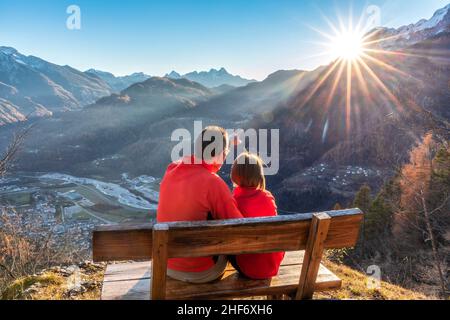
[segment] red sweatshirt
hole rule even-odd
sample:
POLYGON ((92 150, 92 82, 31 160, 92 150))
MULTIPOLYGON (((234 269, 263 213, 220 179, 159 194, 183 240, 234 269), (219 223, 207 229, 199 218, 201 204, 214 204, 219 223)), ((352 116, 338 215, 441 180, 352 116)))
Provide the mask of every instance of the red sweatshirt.
MULTIPOLYGON (((238 205, 238 207, 244 217, 249 218, 277 216, 277 209, 274 197, 272 195, 269 191, 264 191, 254 188, 248 188, 236 187, 233 193, 238 205)), ((267 279, 277 275, 279 270, 279 267, 284 257, 284 252, 276 252, 274 253, 250 254, 240 255, 236 257, 236 261, 244 275, 253 279, 267 279)))
MULTIPOLYGON (((163 222, 186 221, 203 221, 208 219, 209 212, 213 219, 234 219, 243 218, 227 185, 216 173, 219 169, 212 165, 206 163, 198 164, 194 164, 194 157, 184 158, 185 161, 176 162, 169 165, 161 183, 160 190, 159 204, 157 211, 157 222, 163 222)), ((199 272, 208 270, 214 266, 214 262, 212 257, 197 257, 195 258, 173 258, 168 260, 168 268, 179 271, 190 272, 199 272)))

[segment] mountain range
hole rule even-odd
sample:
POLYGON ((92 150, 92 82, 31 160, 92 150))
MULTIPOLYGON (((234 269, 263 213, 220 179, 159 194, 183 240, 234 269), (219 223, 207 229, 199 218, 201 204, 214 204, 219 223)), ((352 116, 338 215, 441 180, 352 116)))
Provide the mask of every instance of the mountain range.
POLYGON ((115 92, 119 92, 138 82, 142 82, 150 78, 151 76, 146 74, 142 72, 136 73, 129 75, 116 77, 111 73, 94 69, 90 69, 84 72, 87 74, 93 75, 101 79, 108 84, 111 89, 115 92))
POLYGON ((391 50, 395 50, 407 47, 430 38, 439 34, 440 33, 450 31, 450 4, 445 7, 436 11, 430 19, 423 19, 413 24, 406 25, 396 29, 394 28, 387 28, 383 27, 377 28, 372 32, 378 39, 386 39, 377 44, 382 48, 391 50))
POLYGON ((199 83, 207 87, 212 88, 221 86, 226 85, 236 87, 244 86, 248 84, 257 81, 245 79, 237 75, 233 75, 229 73, 225 68, 218 69, 220 70, 212 69, 209 71, 204 71, 198 72, 196 71, 181 75, 175 71, 173 71, 165 75, 165 77, 176 79, 185 78, 199 83))
POLYGON ((0 47, 0 88, 1 98, 7 100, 12 104, 18 107, 18 112, 25 116, 31 114, 35 115, 48 114, 57 111, 64 111, 80 109, 84 105, 92 103, 102 96, 109 95, 111 91, 108 85, 102 80, 79 71, 69 66, 60 66, 46 61, 40 58, 33 56, 25 56, 13 48, 7 47, 0 47))
MULTIPOLYGON (((140 83, 152 77, 142 72, 116 77, 111 73, 94 69, 90 69, 83 72, 69 66, 61 66, 34 56, 27 56, 20 53, 15 49, 10 47, 0 47, 0 126, 35 117, 47 117, 56 112, 79 110, 86 106, 96 102, 100 98, 119 93, 136 83, 140 83)), ((173 72, 167 78, 178 79, 182 78, 198 82, 212 89, 217 94, 223 93, 236 87, 245 85, 254 81, 231 75, 223 68, 219 70, 212 69, 208 72, 192 72, 183 76, 179 75, 173 72)))
MULTIPOLYGON (((216 124, 228 128, 271 128, 280 130, 280 174, 268 178, 268 186, 275 193, 281 208, 295 212, 328 209, 337 202, 346 203, 362 183, 369 183, 375 191, 393 172, 393 166, 406 160, 408 152, 420 136, 432 128, 448 128, 441 133, 448 138, 450 89, 448 85, 450 37, 447 7, 435 14, 431 24, 419 23, 432 26, 418 31, 422 37, 413 43, 399 42, 394 46, 395 54, 376 51, 348 79, 344 67, 333 63, 311 71, 295 70, 279 70, 262 81, 235 88, 228 86, 222 92, 173 73, 164 78, 152 77, 121 90, 104 96, 82 108, 70 112, 54 113, 52 117, 31 119, 25 123, 33 123, 33 134, 28 137, 15 169, 25 171, 57 171, 82 176, 100 176, 113 180, 125 172, 135 176, 143 174, 161 176, 169 162, 172 148, 177 142, 171 141, 171 133, 178 128, 186 128, 193 132, 193 121, 202 119, 203 125, 216 124), (359 179, 352 175, 353 171, 362 173, 359 179), (352 92, 348 92, 348 80, 352 82, 352 92)), ((22 125, 18 124, 0 127, 0 147, 7 145, 11 135, 22 125)), ((1 94, 0 106, 13 117, 22 120, 15 105, 1 94)), ((10 96, 21 88, 10 82, 1 89, 10 96)), ((92 72, 85 72, 83 76, 113 88, 92 72)), ((384 38, 381 33, 374 29, 372 37, 384 38)), ((380 48, 385 41, 374 43, 374 49, 380 48)), ((229 168, 225 167, 221 174, 227 176, 229 168)), ((9 59, 17 59, 10 52, 9 59)))

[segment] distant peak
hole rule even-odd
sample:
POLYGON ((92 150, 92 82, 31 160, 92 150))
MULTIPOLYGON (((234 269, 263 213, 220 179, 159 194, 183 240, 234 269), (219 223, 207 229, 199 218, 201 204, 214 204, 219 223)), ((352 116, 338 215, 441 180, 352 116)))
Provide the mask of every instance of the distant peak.
POLYGON ((173 78, 177 79, 181 78, 181 75, 175 71, 174 70, 169 73, 165 75, 167 76, 164 76, 168 78, 173 78))
POLYGON ((219 69, 211 68, 213 69, 210 69, 209 73, 224 73, 222 74, 228 73, 226 69, 223 67, 219 69))
POLYGON ((14 48, 10 47, 0 46, 0 52, 1 52, 8 55, 16 54, 19 52, 14 48))

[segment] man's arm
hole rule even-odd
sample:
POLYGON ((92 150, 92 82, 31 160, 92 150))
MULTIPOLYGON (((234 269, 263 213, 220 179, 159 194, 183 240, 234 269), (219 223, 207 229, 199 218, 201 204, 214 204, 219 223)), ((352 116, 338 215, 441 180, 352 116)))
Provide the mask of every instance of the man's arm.
POLYGON ((209 188, 208 197, 208 201, 210 202, 212 217, 217 220, 224 219, 237 219, 244 218, 238 209, 236 201, 232 195, 227 185, 221 178, 217 176, 215 183, 209 188))

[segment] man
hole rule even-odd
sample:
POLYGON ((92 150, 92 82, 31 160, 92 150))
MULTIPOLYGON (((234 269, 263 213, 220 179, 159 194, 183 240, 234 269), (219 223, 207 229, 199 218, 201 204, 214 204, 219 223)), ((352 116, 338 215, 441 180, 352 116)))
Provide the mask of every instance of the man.
MULTIPOLYGON (((224 162, 229 150, 228 134, 223 128, 212 126, 204 129, 196 141, 194 155, 186 157, 169 165, 161 183, 159 203, 157 213, 157 222, 185 221, 202 221, 211 219, 228 219, 243 218, 227 185, 217 174, 224 162)), ((194 283, 203 283, 212 281, 218 278, 224 273, 227 263, 225 255, 217 257, 179 258, 169 258, 167 275, 178 280, 194 283)))

